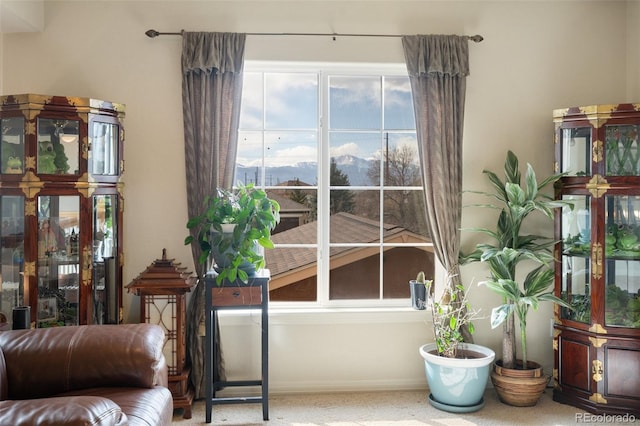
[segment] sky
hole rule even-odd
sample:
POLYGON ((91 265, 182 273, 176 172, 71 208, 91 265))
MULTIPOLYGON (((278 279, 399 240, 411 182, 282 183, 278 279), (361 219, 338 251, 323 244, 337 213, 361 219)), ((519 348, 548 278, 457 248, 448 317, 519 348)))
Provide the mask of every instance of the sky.
MULTIPOLYGON (((261 73, 246 72, 244 81, 238 157, 237 163, 246 166, 259 166, 262 152, 262 131, 264 122, 265 153, 266 165, 270 167, 293 165, 301 162, 316 163, 319 155, 318 102, 319 73, 265 73, 265 84, 263 89, 261 73)), ((393 144, 409 143, 415 145, 415 135, 406 132, 415 128, 410 87, 408 77, 385 77, 383 91, 381 78, 376 76, 329 76, 329 147, 331 157, 350 155, 365 159, 379 158, 381 149, 384 145, 384 130, 401 131, 389 136, 389 142, 393 144), (383 119, 385 124, 382 130, 383 119), (384 99, 384 111, 382 105, 384 99)))

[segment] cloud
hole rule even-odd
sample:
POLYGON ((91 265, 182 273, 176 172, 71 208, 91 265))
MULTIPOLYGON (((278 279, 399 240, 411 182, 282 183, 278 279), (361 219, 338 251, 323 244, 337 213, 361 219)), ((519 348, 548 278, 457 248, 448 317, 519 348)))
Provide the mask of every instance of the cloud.
POLYGON ((339 146, 331 147, 330 150, 330 157, 336 157, 346 155, 350 155, 357 156, 359 153, 359 146, 354 142, 349 142, 351 143, 346 143, 339 146))
POLYGON ((315 146, 301 145, 290 147, 284 149, 276 150, 272 153, 268 152, 265 160, 267 167, 272 167, 285 166, 303 162, 318 162, 318 151, 315 146))

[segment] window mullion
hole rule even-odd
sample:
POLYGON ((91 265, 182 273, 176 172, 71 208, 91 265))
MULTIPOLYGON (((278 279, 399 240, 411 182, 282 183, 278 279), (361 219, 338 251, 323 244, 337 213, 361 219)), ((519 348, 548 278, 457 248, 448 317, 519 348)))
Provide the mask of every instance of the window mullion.
POLYGON ((318 302, 323 305, 327 304, 329 300, 330 256, 329 244, 330 240, 329 190, 330 178, 329 168, 330 160, 329 137, 329 116, 328 93, 328 77, 327 73, 321 71, 319 74, 320 81, 318 98, 320 115, 318 124, 319 128, 319 143, 320 143, 318 167, 318 221, 318 263, 317 294, 318 302))

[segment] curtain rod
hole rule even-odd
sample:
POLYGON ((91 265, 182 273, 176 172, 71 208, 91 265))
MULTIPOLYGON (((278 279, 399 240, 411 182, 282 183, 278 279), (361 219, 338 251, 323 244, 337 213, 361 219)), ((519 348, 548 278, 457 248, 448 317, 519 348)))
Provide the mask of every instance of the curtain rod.
MULTIPOLYGON (((253 33, 245 33, 246 35, 267 36, 327 36, 335 38, 338 37, 383 37, 396 38, 403 37, 403 35, 393 34, 368 34, 336 33, 271 33, 255 32, 253 33)), ((183 36, 184 30, 177 32, 159 32, 153 29, 151 29, 145 32, 148 37, 153 38, 163 35, 176 35, 183 36)), ((483 41, 483 37, 480 35, 475 35, 471 36, 464 36, 477 43, 483 41)))

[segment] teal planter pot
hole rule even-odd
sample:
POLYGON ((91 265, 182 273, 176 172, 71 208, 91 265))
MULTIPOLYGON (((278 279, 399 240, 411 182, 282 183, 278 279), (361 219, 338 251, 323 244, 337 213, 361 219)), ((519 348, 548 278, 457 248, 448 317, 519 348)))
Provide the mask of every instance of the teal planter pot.
POLYGON ((420 346, 419 351, 424 360, 426 377, 430 391, 429 402, 435 407, 444 411, 460 413, 477 411, 484 406, 483 396, 488 382, 491 365, 495 358, 495 353, 490 349, 476 344, 462 344, 462 348, 469 358, 449 358, 438 356, 436 352, 436 343, 420 346))

